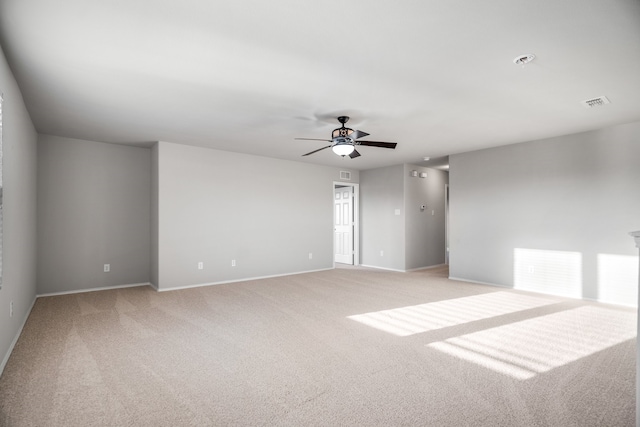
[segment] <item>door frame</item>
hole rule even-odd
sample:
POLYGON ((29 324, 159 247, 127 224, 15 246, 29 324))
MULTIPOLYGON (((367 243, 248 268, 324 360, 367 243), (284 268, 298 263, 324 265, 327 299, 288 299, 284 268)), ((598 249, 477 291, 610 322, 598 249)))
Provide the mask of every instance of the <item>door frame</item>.
POLYGON ((449 215, 449 185, 448 182, 445 186, 445 264, 449 266, 449 253, 450 255, 449 246, 449 224, 450 220, 449 215))
POLYGON ((333 207, 335 192, 336 187, 341 186, 347 186, 352 187, 353 191, 353 218, 354 216, 353 225, 353 265, 356 266, 360 265, 360 233, 359 210, 359 183, 355 183, 338 181, 333 182, 331 197, 332 203, 332 226, 331 228, 333 245, 332 246, 332 253, 333 265, 335 269, 335 234, 334 230, 335 224, 335 210, 333 207))

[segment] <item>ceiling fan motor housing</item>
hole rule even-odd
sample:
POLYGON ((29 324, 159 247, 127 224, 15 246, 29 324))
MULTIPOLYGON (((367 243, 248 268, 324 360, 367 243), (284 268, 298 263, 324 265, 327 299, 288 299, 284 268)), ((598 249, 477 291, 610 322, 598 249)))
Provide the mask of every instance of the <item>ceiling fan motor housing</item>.
MULTIPOLYGON (((332 138, 335 139, 339 137, 347 137, 347 138, 354 132, 352 128, 347 128, 343 126, 344 127, 338 128, 333 130, 332 134, 332 138)), ((351 139, 352 141, 352 138, 348 138, 351 139)))
POLYGON ((339 136, 333 138, 333 145, 340 145, 353 144, 354 142, 352 138, 339 136))

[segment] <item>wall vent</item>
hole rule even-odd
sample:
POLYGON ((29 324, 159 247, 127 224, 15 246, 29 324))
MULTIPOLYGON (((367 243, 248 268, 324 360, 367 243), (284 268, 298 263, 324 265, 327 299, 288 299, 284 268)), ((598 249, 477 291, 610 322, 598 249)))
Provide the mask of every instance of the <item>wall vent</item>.
POLYGON ((340 171, 340 179, 345 180, 351 180, 351 172, 347 171, 340 171))
POLYGON ((604 105, 610 103, 610 102, 606 96, 600 96, 600 97, 589 99, 582 102, 587 108, 591 108, 604 105))

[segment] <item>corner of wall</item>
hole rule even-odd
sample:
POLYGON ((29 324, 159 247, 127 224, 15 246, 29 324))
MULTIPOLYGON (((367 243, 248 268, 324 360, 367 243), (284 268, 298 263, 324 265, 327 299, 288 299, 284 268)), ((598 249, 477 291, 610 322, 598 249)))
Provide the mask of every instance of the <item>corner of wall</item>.
POLYGON ((150 247, 150 260, 149 264, 150 268, 149 277, 153 287, 157 290, 159 283, 159 208, 159 187, 160 183, 159 168, 159 160, 160 142, 156 142, 151 149, 151 187, 150 220, 150 247))
POLYGON ((3 52, 0 49, 0 90, 3 95, 2 129, 3 161, 3 215, 2 250, 3 264, 0 312, 0 353, 3 368, 30 312, 36 297, 36 263, 37 257, 36 222, 37 137, 37 133, 24 103, 21 92, 7 63, 3 52), (13 302, 13 316, 11 316, 9 302, 13 302))

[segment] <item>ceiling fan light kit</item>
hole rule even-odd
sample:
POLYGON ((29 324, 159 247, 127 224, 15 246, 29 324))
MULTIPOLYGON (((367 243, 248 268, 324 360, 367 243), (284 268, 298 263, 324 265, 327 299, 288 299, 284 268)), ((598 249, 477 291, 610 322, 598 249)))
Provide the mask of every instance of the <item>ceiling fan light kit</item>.
POLYGON ((333 152, 338 155, 343 156, 345 156, 351 154, 355 149, 355 148, 352 144, 345 142, 343 143, 338 143, 332 147, 333 152))
POLYGON ((294 138, 297 140, 313 140, 330 142, 331 144, 308 153, 302 156, 307 156, 330 147, 334 153, 343 157, 348 156, 352 158, 360 157, 360 153, 355 149, 355 145, 377 147, 395 149, 397 143, 392 142, 372 141, 360 141, 359 139, 370 135, 365 132, 348 128, 344 125, 350 118, 347 116, 340 116, 336 119, 343 125, 341 127, 333 130, 332 135, 332 139, 328 140, 311 138, 294 138))

